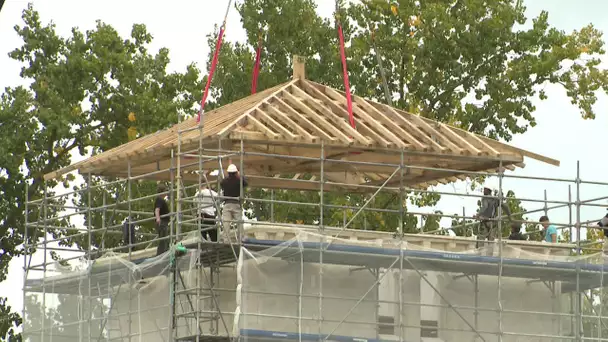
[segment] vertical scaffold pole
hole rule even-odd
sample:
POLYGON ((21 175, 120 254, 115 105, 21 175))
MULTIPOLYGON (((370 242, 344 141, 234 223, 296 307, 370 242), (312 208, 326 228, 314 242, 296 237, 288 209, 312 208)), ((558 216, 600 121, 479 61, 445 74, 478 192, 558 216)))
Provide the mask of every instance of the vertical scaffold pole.
MULTIPOLYGON (((473 275, 474 293, 474 313, 473 311, 474 319, 474 327, 477 332, 479 328, 478 324, 479 318, 479 277, 478 273, 473 275)), ((463 218, 462 224, 464 229, 463 234, 466 236, 468 228, 466 226, 466 208, 463 206, 462 216, 463 218)), ((472 233, 473 235, 473 230, 472 233)))
POLYGON ((182 213, 181 206, 181 185, 182 181, 181 172, 181 133, 178 128, 177 135, 177 141, 178 139, 177 148, 177 161, 176 184, 176 211, 175 215, 176 219, 176 241, 179 241, 181 234, 181 224, 182 226, 181 217, 182 213))
POLYGON ((274 213, 274 200, 275 198, 274 189, 271 189, 271 194, 270 213, 270 218, 271 222, 275 222, 274 213))
MULTIPOLYGON (((196 265, 195 269, 196 273, 196 310, 195 317, 197 329, 196 342, 200 342, 201 322, 201 310, 200 306, 201 298, 201 281, 202 263, 201 259, 202 251, 201 240, 197 235, 197 250, 196 265)), ((202 159, 203 146, 204 117, 202 117, 198 126, 199 130, 198 153, 198 172, 197 193, 201 190, 203 179, 203 157, 202 159)), ((203 227, 202 216, 202 212, 199 212, 199 198, 195 198, 195 212, 197 218, 195 222, 198 222, 197 226, 198 230, 207 229, 207 227, 203 227)), ((216 210, 216 216, 220 213, 216 210)), ((212 271, 212 265, 210 265, 210 271, 212 271)), ((212 191, 211 187, 209 187, 209 191, 212 191)), ((216 202, 213 207, 217 207, 216 202)), ((209 324, 213 325, 212 320, 209 324)), ((215 203, 215 198, 213 198, 213 199, 215 203)))
MULTIPOLYGON (((583 336, 582 327, 582 295, 580 289, 580 265, 578 262, 576 265, 576 303, 575 307, 576 313, 576 321, 575 332, 576 341, 582 341, 582 334, 583 336)), ((581 251, 580 238, 581 240, 580 229, 581 226, 580 221, 580 211, 581 207, 580 196, 580 185, 581 181, 580 174, 580 161, 577 161, 576 182, 576 225, 575 225, 577 236, 577 240, 576 245, 577 255, 581 256, 581 251)))
MULTIPOLYGON (((91 265, 92 239, 92 228, 93 230, 92 221, 92 194, 91 183, 92 179, 90 171, 87 175, 87 203, 88 201, 87 210, 87 214, 88 246, 87 257, 88 265, 91 265)), ((91 341, 92 329, 92 315, 93 305, 91 286, 91 277, 87 277, 88 287, 88 313, 87 310, 83 310, 87 316, 88 324, 88 332, 87 334, 89 342, 91 341)))
POLYGON ((175 168, 175 152, 172 148, 170 156, 170 174, 169 199, 169 208, 171 215, 170 225, 169 244, 170 248, 169 249, 170 256, 169 257, 170 290, 169 297, 170 303, 169 307, 170 311, 169 318, 169 331, 168 336, 170 342, 174 341, 174 331, 176 328, 175 306, 176 306, 175 300, 176 282, 176 272, 174 260, 174 255, 172 251, 175 240, 175 219, 172 218, 175 217, 173 195, 174 197, 175 176, 174 172, 175 168))
POLYGON ((244 155, 245 157, 244 148, 244 142, 242 138, 240 140, 240 163, 239 168, 241 175, 239 178, 240 196, 239 200, 241 205, 241 211, 240 216, 237 222, 237 242, 239 249, 243 238, 244 230, 244 222, 243 218, 244 214, 244 187, 243 178, 245 173, 244 170, 244 155))
POLYGON ((498 282, 498 291, 497 296, 498 300, 499 320, 499 330, 498 341, 502 342, 503 338, 503 317, 502 294, 502 283, 503 261, 503 254, 502 231, 502 215, 503 193, 502 189, 503 187, 503 173, 504 175, 503 164, 501 160, 499 163, 499 188, 498 195, 499 199, 497 228, 498 232, 498 245, 499 259, 498 282))
MULTIPOLYGON (((24 207, 25 211, 24 224, 24 241, 23 245, 24 247, 23 270, 23 286, 22 301, 23 305, 22 312, 22 318, 25 323, 27 321, 26 300, 26 289, 28 273, 28 269, 27 260, 30 253, 30 248, 28 245, 28 235, 29 201, 29 185, 26 181, 25 188, 25 200, 24 207)), ((23 336, 24 338, 27 336, 23 336)))
POLYGON ((325 181, 324 173, 325 153, 325 149, 324 142, 322 139, 321 143, 320 168, 320 208, 319 227, 321 239, 319 246, 319 303, 318 311, 319 309, 318 326, 318 335, 322 337, 323 304, 323 253, 325 241, 324 228, 324 179, 325 181))
MULTIPOLYGON (((48 321, 44 317, 46 317, 46 286, 45 281, 47 277, 46 275, 47 269, 47 260, 48 228, 48 224, 47 197, 47 190, 46 181, 42 181, 44 190, 43 191, 43 199, 42 203, 43 207, 43 218, 44 222, 43 229, 44 236, 43 237, 43 283, 42 304, 41 308, 40 317, 43 317, 41 326, 42 326, 41 332, 41 342, 45 342, 45 321, 48 321)), ((51 331, 51 341, 52 339, 52 329, 51 331)))
POLYGON ((572 207, 572 195, 571 186, 569 183, 568 188, 568 201, 569 221, 569 242, 572 243, 573 241, 573 226, 572 207))
MULTIPOLYGON (((573 232, 572 201, 572 197, 571 184, 568 184, 568 200, 569 222, 569 241, 571 244, 574 240, 573 232)), ((575 331, 574 325, 575 325, 574 319, 575 299, 571 290, 569 294, 570 302, 570 335, 575 331)))
MULTIPOLYGON (((128 228, 130 229, 131 218, 132 204, 132 171, 131 160, 129 157, 127 160, 127 204, 128 208, 127 209, 128 213, 127 222, 129 224, 128 228)), ((133 277, 129 275, 129 296, 128 329, 128 341, 131 342, 132 330, 132 303, 133 277)), ((132 262, 132 244, 129 238, 128 250, 128 254, 129 262, 132 262)), ((140 330, 138 334, 143 334, 140 330)), ((129 230, 128 236, 131 235, 129 230)), ((118 203, 115 204, 118 206, 118 203)))
MULTIPOLYGON (((102 231, 106 231, 106 217, 107 211, 106 207, 107 203, 106 192, 102 190, 102 204, 103 210, 102 208, 101 225, 102 231)), ((102 238, 101 241, 101 248, 100 248, 102 251, 105 250, 105 239, 102 238)))
POLYGON ((548 216, 549 214, 549 207, 547 205, 547 189, 545 189, 543 195, 544 193, 543 210, 544 214, 545 212, 545 216, 548 216))
POLYGON ((400 156, 400 185, 399 190, 400 199, 399 212, 400 216, 399 221, 399 241, 400 255, 399 278, 398 294, 399 306, 398 310, 399 314, 399 341, 404 341, 404 324, 403 319, 404 315, 403 298, 403 274, 404 270, 403 266, 404 258, 403 247, 404 225, 404 205, 405 201, 404 182, 405 169, 404 160, 404 151, 402 148, 400 156))
POLYGON ((169 195, 168 193, 169 201, 169 209, 172 217, 170 225, 170 239, 169 246, 173 246, 176 241, 177 237, 175 234, 176 230, 175 223, 176 223, 174 218, 175 216, 174 200, 175 180, 175 152, 172 148, 170 158, 171 158, 170 167, 170 178, 169 195))

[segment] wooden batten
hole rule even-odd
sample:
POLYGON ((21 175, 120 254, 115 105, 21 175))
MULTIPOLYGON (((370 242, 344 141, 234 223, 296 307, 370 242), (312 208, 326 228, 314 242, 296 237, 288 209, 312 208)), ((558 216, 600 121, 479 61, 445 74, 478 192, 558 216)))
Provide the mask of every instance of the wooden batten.
POLYGON ((294 80, 297 79, 304 80, 306 79, 305 70, 305 57, 294 55, 293 58, 293 73, 292 77, 294 80))

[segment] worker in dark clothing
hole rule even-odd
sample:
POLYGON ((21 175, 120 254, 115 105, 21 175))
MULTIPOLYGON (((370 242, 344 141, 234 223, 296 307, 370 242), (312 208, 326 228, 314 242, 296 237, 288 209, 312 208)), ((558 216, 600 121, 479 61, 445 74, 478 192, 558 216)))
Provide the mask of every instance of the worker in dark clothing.
POLYGON ((499 199, 492 196, 493 189, 486 185, 483 190, 484 195, 481 201, 481 207, 477 215, 476 215, 480 221, 480 228, 477 237, 477 248, 480 248, 480 241, 486 240, 490 241, 494 241, 496 234, 497 224, 496 220, 498 217, 498 211, 499 205, 502 209, 502 215, 507 215, 508 220, 511 221, 510 215, 511 215, 509 207, 506 203, 500 203, 499 199))
POLYGON ((599 227, 603 228, 604 238, 603 252, 604 254, 608 254, 608 214, 607 214, 597 223, 599 227))
POLYGON ((235 164, 230 164, 227 169, 228 177, 222 180, 221 187, 223 193, 224 201, 222 216, 223 230, 222 228, 224 242, 229 242, 231 225, 235 224, 237 228, 237 232, 242 232, 242 225, 243 213, 241 201, 241 179, 243 188, 244 188, 248 185, 246 180, 240 176, 239 171, 235 164))
POLYGON ((128 247, 127 250, 131 249, 135 250, 135 248, 130 245, 136 244, 135 225, 136 224, 132 223, 131 218, 127 217, 123 223, 123 245, 128 247))
POLYGON ((167 202, 167 187, 163 184, 159 184, 157 190, 158 195, 155 200, 154 208, 154 212, 156 225, 156 229, 159 239, 163 239, 159 243, 157 249, 157 256, 162 254, 168 251, 169 247, 169 240, 165 238, 168 236, 168 228, 170 220, 170 216, 169 208, 167 202))
POLYGON ((511 233, 508 238, 510 240, 527 240, 526 236, 524 236, 521 232, 521 224, 518 222, 512 222, 511 227, 511 233))
POLYGON ((608 236, 606 233, 608 232, 608 214, 607 214, 597 223, 599 227, 604 228, 604 232, 605 236, 608 236))

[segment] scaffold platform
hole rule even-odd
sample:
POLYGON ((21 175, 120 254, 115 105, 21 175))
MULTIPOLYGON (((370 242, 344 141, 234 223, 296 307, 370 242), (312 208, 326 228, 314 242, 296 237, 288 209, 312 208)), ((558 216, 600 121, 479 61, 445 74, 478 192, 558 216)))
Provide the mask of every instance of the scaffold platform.
MULTIPOLYGON (((297 333, 251 329, 241 329, 239 337, 241 341, 262 342, 302 341, 321 341, 344 342, 389 342, 389 340, 373 339, 363 337, 359 337, 336 335, 329 336, 322 334, 297 333)), ((224 342, 232 340, 227 336, 198 335, 198 342, 224 342)), ((177 342, 197 342, 197 336, 189 336, 176 339, 177 342)))
MULTIPOLYGON (((339 243, 323 244, 314 242, 244 239, 240 245, 251 251, 259 251, 282 246, 272 253, 274 257, 286 259, 302 258, 303 262, 321 263, 319 250, 323 249, 323 263, 328 264, 356 266, 370 268, 390 268, 401 267, 408 270, 420 270, 446 272, 469 275, 481 275, 498 276, 500 263, 502 265, 502 276, 547 281, 562 281, 562 294, 576 290, 577 276, 579 290, 602 287, 608 283, 608 277, 603 277, 603 273, 608 269, 608 265, 587 263, 583 260, 570 261, 539 260, 520 258, 512 258, 461 253, 428 251, 348 245, 339 243), (403 256, 403 263, 394 264, 395 260, 403 256)), ((30 292, 42 292, 53 293, 63 294, 84 293, 84 288, 91 284, 95 284, 95 293, 103 293, 104 289, 123 283, 132 272, 131 268, 121 264, 103 265, 96 262, 88 270, 73 274, 67 274, 41 279, 27 279, 26 290, 30 292)), ((201 262, 203 267, 228 265, 237 261, 240 249, 238 244, 211 243, 201 243, 201 262)), ((162 260, 162 256, 131 260, 130 262, 140 266, 137 277, 144 279, 168 273, 169 258, 162 260)), ((196 253, 198 243, 183 244, 188 249, 187 256, 196 253)), ((185 267, 191 262, 190 258, 183 256, 178 259, 177 267, 185 267)))

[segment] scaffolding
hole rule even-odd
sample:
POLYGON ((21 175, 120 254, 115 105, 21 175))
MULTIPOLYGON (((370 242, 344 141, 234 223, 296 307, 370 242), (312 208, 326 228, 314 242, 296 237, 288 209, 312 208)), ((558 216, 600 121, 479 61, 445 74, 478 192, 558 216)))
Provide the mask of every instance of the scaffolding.
MULTIPOLYGON (((24 337, 26 341, 224 341, 241 338, 256 341, 318 340, 351 341, 608 341, 608 330, 602 308, 605 261, 602 242, 584 242, 580 232, 598 227, 581 219, 582 207, 606 207, 598 203, 608 197, 582 199, 581 185, 602 186, 606 184, 581 180, 579 166, 573 179, 521 176, 505 172, 522 166, 523 156, 553 162, 547 158, 421 120, 411 128, 410 142, 420 142, 420 130, 442 131, 442 136, 427 134, 427 145, 438 144, 480 152, 448 154, 386 143, 382 149, 356 143, 372 139, 397 140, 396 133, 379 134, 379 129, 393 127, 387 122, 372 124, 369 112, 403 115, 388 107, 356 100, 355 113, 365 134, 339 130, 316 132, 311 122, 324 111, 340 112, 340 93, 299 78, 227 106, 232 116, 220 111, 206 115, 199 125, 190 120, 146 138, 156 145, 164 142, 168 155, 151 148, 137 156, 131 153, 147 140, 137 141, 109 152, 131 151, 130 157, 100 155, 64 171, 80 170, 87 182, 83 189, 26 202, 27 232, 39 232, 41 240, 26 246, 24 285, 24 337), (479 176, 497 178, 499 187, 496 197, 503 202, 503 183, 516 179, 528 182, 551 182, 552 189, 562 187, 569 200, 519 198, 523 203, 541 206, 527 212, 569 217, 567 222, 551 221, 560 230, 569 231, 569 243, 548 243, 507 240, 503 233, 506 222, 501 207, 492 223, 499 233, 496 240, 479 243, 474 238, 444 235, 448 229, 475 229, 480 225, 474 214, 463 212, 458 224, 429 231, 416 227, 415 234, 406 232, 406 221, 412 217, 451 217, 455 215, 415 211, 405 205, 409 195, 434 193, 462 198, 481 198, 480 194, 429 191, 429 186, 479 176), (233 161, 252 188, 267 189, 256 194, 241 191, 241 203, 268 207, 265 220, 247 220, 241 229, 232 229, 230 238, 219 242, 203 240, 200 230, 229 229, 229 223, 217 216, 217 225, 203 228, 194 192, 204 187, 220 190, 221 170, 233 161), (161 239, 141 228, 154 222, 151 202, 158 194, 138 195, 136 190, 159 180, 169 181, 168 200, 170 204, 169 251, 157 256, 155 244, 161 239), (309 122, 309 130, 298 125, 284 134, 309 136, 309 141, 287 145, 276 138, 285 129, 280 122, 294 122, 286 113, 299 116, 299 124, 309 122), (343 197, 363 193, 362 203, 346 205, 327 204, 325 196, 340 190, 343 197), (307 225, 298 218, 278 219, 277 208, 298 208, 315 218, 307 225), (398 222, 384 230, 366 225, 366 216, 379 213, 398 222), (136 237, 123 244, 115 244, 125 225, 140 227, 136 237), (287 201, 278 194, 311 192, 316 202, 287 201), (392 194, 395 206, 375 203, 380 194, 392 194), (42 251, 42 263, 31 264, 33 250, 42 251), (74 226, 69 217, 84 217, 84 227, 74 226), (335 143, 337 135, 350 142, 348 146, 335 143), (77 197, 81 204, 63 205, 66 200, 77 197), (337 216, 343 215, 342 224, 327 224, 337 216), (77 250, 65 246, 75 242, 84 247, 77 250), (246 129, 269 130, 262 135, 246 129), (60 261, 50 255, 63 252, 60 261), (121 177, 111 181, 96 177, 121 177), (355 173, 366 175, 353 181, 355 173), (57 206, 71 211, 58 212, 57 206)), ((221 212, 222 195, 213 199, 217 212, 221 212)), ((405 122, 394 129, 409 135, 405 122)))

